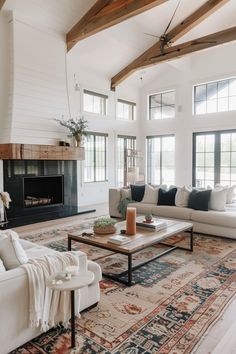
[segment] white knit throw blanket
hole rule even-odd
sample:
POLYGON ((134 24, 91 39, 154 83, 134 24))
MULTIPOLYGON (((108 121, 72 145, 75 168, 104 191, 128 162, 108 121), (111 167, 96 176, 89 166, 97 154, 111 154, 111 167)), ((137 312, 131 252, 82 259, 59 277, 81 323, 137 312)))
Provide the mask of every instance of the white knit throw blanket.
POLYGON ((61 322, 65 325, 68 323, 70 316, 70 291, 57 291, 49 289, 46 285, 46 279, 53 274, 64 271, 67 266, 74 265, 79 265, 79 261, 77 257, 70 252, 63 253, 44 256, 40 258, 31 259, 27 264, 21 265, 26 271, 28 275, 29 285, 29 327, 37 327, 41 326, 41 330, 46 331, 51 327, 61 322))

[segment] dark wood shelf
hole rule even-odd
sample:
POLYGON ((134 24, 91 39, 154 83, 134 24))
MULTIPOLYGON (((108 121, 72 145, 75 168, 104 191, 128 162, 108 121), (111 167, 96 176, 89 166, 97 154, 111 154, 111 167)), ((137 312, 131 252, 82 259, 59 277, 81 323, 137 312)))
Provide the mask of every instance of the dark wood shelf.
POLYGON ((85 157, 84 148, 80 147, 73 147, 61 146, 47 145, 25 144, 16 144, 0 144, 0 160, 84 160, 85 157))

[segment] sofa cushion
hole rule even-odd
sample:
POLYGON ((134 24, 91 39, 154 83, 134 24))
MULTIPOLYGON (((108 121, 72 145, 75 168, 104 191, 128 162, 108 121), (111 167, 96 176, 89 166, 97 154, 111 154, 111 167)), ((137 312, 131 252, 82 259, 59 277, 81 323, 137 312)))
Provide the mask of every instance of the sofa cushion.
POLYGON ((4 265, 2 260, 0 258, 0 273, 7 271, 6 270, 5 266, 4 265))
POLYGON ((220 188, 222 189, 227 188, 227 192, 226 203, 229 204, 233 203, 233 202, 235 195, 235 191, 236 185, 230 186, 226 186, 226 187, 220 184, 216 184, 215 187, 216 188, 220 188))
POLYGON ((143 197, 142 202, 143 203, 157 204, 158 199, 158 195, 159 187, 154 187, 148 184, 146 184, 145 187, 145 192, 143 197))
POLYGON ((208 211, 209 206, 209 202, 211 194, 211 190, 207 190, 201 191, 195 189, 190 193, 189 198, 188 207, 193 209, 198 210, 208 211))
POLYGON ((138 203, 129 203, 128 206, 131 207, 135 207, 137 212, 137 214, 141 214, 145 215, 146 214, 150 214, 152 212, 152 208, 153 204, 148 204, 142 203, 136 202, 138 203))
POLYGON ((172 218, 186 220, 190 220, 192 212, 192 209, 186 208, 179 208, 175 206, 162 206, 156 205, 158 206, 152 206, 151 213, 152 211, 152 214, 162 217, 172 218))
POLYGON ((184 187, 179 187, 177 188, 177 192, 175 198, 175 205, 178 207, 187 207, 188 205, 189 196, 192 190, 191 187, 183 186, 184 187))
POLYGON ((8 270, 13 269, 19 266, 28 262, 28 257, 19 240, 19 237, 17 233, 12 230, 6 230, 1 232, 0 237, 0 255, 6 269, 8 270))
POLYGON ((159 190, 158 199, 158 205, 165 205, 174 206, 175 204, 175 197, 177 192, 177 188, 173 188, 166 191, 164 189, 160 188, 159 190))
POLYGON ((145 185, 130 185, 131 189, 131 198, 132 200, 137 202, 141 202, 143 198, 145 190, 145 185))
POLYGON ((212 210, 207 212, 201 211, 193 210, 191 217, 191 220, 201 223, 204 223, 212 225, 216 225, 231 228, 236 228, 236 213, 228 211, 214 211, 212 210))

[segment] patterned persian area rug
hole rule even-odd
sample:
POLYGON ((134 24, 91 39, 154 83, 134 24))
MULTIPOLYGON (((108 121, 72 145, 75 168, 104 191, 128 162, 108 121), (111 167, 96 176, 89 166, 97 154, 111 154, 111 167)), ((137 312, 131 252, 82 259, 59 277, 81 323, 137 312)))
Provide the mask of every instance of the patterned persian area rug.
MULTIPOLYGON (((148 354, 152 353, 167 354, 191 354, 204 335, 221 315, 236 293, 236 242, 231 240, 195 235, 194 240, 194 252, 177 250, 157 260, 151 262, 134 272, 134 279, 137 284, 131 287, 127 287, 118 283, 104 279, 100 282, 101 294, 101 299, 97 307, 81 314, 81 318, 77 320, 77 331, 76 335, 77 347, 73 353, 80 354, 148 354)), ((59 354, 70 353, 70 330, 59 326, 45 333, 16 350, 11 354, 59 354)), ((22 235, 24 239, 41 244, 59 251, 67 251, 67 236, 69 232, 87 229, 91 225, 91 221, 86 223, 77 225, 69 225, 28 235, 22 235)), ((117 273, 126 268, 126 257, 85 245, 74 243, 72 248, 81 250, 87 253, 89 259, 96 260, 104 270, 117 273)), ((160 251, 160 247, 151 247, 136 255, 135 264, 151 258, 160 251)), ((187 239, 180 242, 188 242, 187 239)))

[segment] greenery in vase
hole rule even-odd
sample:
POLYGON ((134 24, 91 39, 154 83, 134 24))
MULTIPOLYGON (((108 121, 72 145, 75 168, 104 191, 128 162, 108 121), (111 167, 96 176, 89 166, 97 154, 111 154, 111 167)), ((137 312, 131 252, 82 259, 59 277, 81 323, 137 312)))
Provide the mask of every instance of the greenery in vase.
POLYGON ((94 227, 97 228, 105 228, 113 226, 116 224, 116 220, 109 217, 102 217, 104 218, 100 218, 94 222, 94 227))
POLYGON ((86 131, 88 128, 88 121, 83 118, 85 117, 79 117, 77 118, 70 118, 67 120, 63 119, 55 119, 60 125, 67 128, 72 136, 74 137, 79 135, 82 136, 87 134, 86 131))

